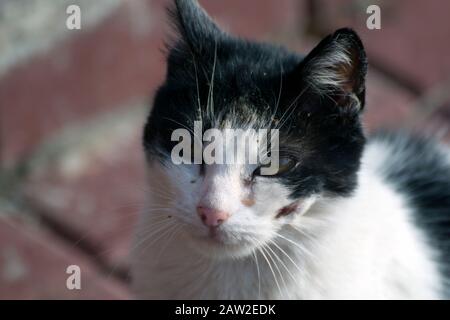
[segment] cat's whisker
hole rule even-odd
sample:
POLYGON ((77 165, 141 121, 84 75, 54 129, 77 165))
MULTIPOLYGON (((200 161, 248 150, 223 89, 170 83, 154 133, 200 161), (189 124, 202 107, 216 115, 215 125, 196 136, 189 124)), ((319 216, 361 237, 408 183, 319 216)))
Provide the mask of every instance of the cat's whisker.
POLYGON ((171 225, 168 221, 166 224, 155 226, 152 225, 151 227, 147 228, 144 230, 139 230, 136 237, 135 243, 131 249, 132 252, 137 249, 144 243, 150 239, 152 237, 158 233, 163 230, 168 226, 171 225))
MULTIPOLYGON (((143 240, 137 243, 132 247, 131 252, 134 252, 139 249, 139 252, 140 253, 135 253, 136 257, 145 252, 147 248, 151 246, 153 242, 141 249, 138 247, 144 244, 151 239, 151 237, 158 235, 156 234, 165 235, 168 230, 172 230, 178 226, 174 224, 169 224, 162 227, 143 239, 140 240, 143 240), (175 226, 172 229, 171 226, 175 226)), ((116 267, 116 265, 110 273, 110 276, 114 271, 116 267)), ((156 241, 160 240, 161 236, 156 239, 156 240, 156 241)))
POLYGON ((169 225, 164 231, 159 234, 159 236, 155 237, 152 241, 143 248, 141 252, 144 252, 149 248, 163 239, 172 233, 173 230, 177 228, 178 225, 174 224, 169 225))
POLYGON ((280 293, 280 295, 282 295, 282 291, 277 278, 270 262, 266 256, 263 250, 263 244, 255 238, 253 238, 253 242, 254 240, 258 245, 257 250, 261 253, 269 268, 271 272, 276 285, 280 293))
MULTIPOLYGON (((280 251, 285 255, 288 259, 296 268, 299 272, 302 272, 301 268, 299 267, 295 261, 291 258, 289 254, 287 254, 285 250, 284 250, 277 244, 275 240, 270 240, 270 244, 271 243, 280 251)), ((299 280, 295 278, 289 270, 285 267, 286 268, 293 279, 293 280, 297 282, 299 280)))
POLYGON ((165 211, 169 211, 169 212, 173 211, 174 208, 170 207, 152 207, 150 208, 145 208, 145 211, 151 213, 149 212, 165 211))
MULTIPOLYGON (((135 251, 136 250, 142 245, 153 237, 163 232, 173 225, 174 225, 172 221, 166 221, 168 222, 162 225, 157 225, 160 227, 156 230, 154 230, 148 234, 147 234, 135 244, 131 250, 131 251, 135 251)), ((144 250, 140 250, 142 254, 143 251, 144 250)))
POLYGON ((264 252, 260 246, 258 249, 258 250, 261 254, 266 262, 271 272, 276 285, 280 293, 280 295, 282 295, 282 291, 277 278, 270 262, 266 256, 264 252))
POLYGON ((217 58, 217 40, 215 40, 215 45, 214 58, 210 83, 208 95, 207 106, 207 113, 209 109, 209 119, 214 119, 214 86, 215 74, 217 58))
MULTIPOLYGON (((271 254, 268 250, 267 247, 268 247, 267 244, 262 244, 261 248, 267 255, 271 262, 272 262, 276 272, 280 277, 285 290, 286 288, 286 284, 277 263, 276 262, 273 258, 271 254)), ((284 296, 283 295, 283 291, 280 285, 279 289, 280 291, 280 297, 284 296)), ((274 271, 274 275, 278 280, 278 278, 275 274, 275 272, 274 271)))
MULTIPOLYGON (((157 225, 155 224, 151 224, 139 230, 136 234, 135 241, 138 241, 131 247, 130 251, 132 251, 136 249, 136 245, 138 247, 140 246, 139 242, 144 242, 149 240, 152 236, 158 232, 160 231, 155 229, 158 227, 161 227, 161 230, 164 229, 165 224, 162 223, 157 225)), ((166 221, 164 221, 168 223, 167 226, 170 222, 166 221)))
POLYGON ((182 227, 182 225, 175 225, 175 227, 173 228, 171 233, 167 238, 165 242, 164 246, 162 246, 157 256, 157 259, 160 259, 162 253, 165 252, 166 249, 175 236, 177 234, 181 231, 182 227))
MULTIPOLYGON (((282 265, 288 272, 290 275, 290 271, 276 252, 272 249, 268 243, 267 243, 263 246, 269 251, 266 251, 269 255, 277 270, 283 283, 286 294, 286 297, 289 297, 289 291, 287 287, 287 284, 284 278, 284 276, 279 267, 278 262, 282 265), (277 259, 278 263, 274 259, 273 256, 277 259)), ((293 278, 295 282, 296 280, 294 279, 296 278, 291 275, 293 278)))
POLYGON ((179 125, 189 131, 197 141, 198 143, 202 144, 202 137, 200 137, 190 128, 184 124, 179 122, 179 121, 173 119, 168 117, 164 117, 165 120, 171 121, 179 125))
POLYGON ((142 231, 146 233, 150 230, 151 232, 151 228, 155 228, 160 225, 164 224, 168 222, 170 218, 168 218, 164 220, 152 220, 154 221, 149 224, 150 229, 148 230, 144 230, 142 231))
POLYGON ((281 62, 280 63, 280 80, 279 91, 277 100, 275 109, 271 116, 270 121, 272 122, 275 120, 276 114, 278 110, 281 99, 283 84, 283 66, 281 62))
POLYGON ((144 190, 147 194, 156 195, 164 199, 168 199, 169 200, 173 199, 176 195, 175 193, 170 190, 162 189, 148 188, 144 190))
MULTIPOLYGON (((108 221, 114 223, 125 218, 137 218, 137 211, 143 210, 145 204, 126 204, 128 205, 119 206, 114 209, 111 209, 107 211, 101 212, 101 216, 108 214, 108 221), (125 209, 130 209, 134 207, 139 208, 139 210, 128 212, 122 212, 118 215, 118 211, 121 211, 125 209)), ((75 247, 86 241, 90 242, 90 237, 95 233, 101 232, 105 232, 108 230, 104 230, 96 224, 90 226, 86 226, 85 228, 79 237, 70 244, 75 247)), ((120 228, 109 231, 116 233, 118 230, 122 230, 135 227, 135 222, 125 225, 121 224, 120 228)), ((101 252, 98 254, 102 254, 101 252)))
POLYGON ((315 247, 323 247, 323 245, 319 243, 319 241, 310 234, 304 230, 301 229, 295 226, 291 225, 290 225, 294 230, 298 232, 303 236, 309 240, 315 247))
MULTIPOLYGON (((159 229, 149 235, 148 235, 142 239, 134 245, 132 247, 129 252, 133 252, 138 249, 140 245, 141 245, 146 241, 148 241, 150 237, 151 237, 160 231, 166 226, 164 225, 159 229)), ((108 273, 107 278, 110 278, 116 271, 118 267, 117 263, 116 265, 114 265, 108 273)), ((97 254, 100 255, 98 256, 104 255, 112 250, 113 248, 105 250, 104 250, 97 254)), ((150 230, 156 226, 152 224, 147 228, 144 230, 150 230)), ((143 251, 145 250, 141 250, 141 254, 143 251)), ((141 233, 143 233, 142 230, 141 233)), ((138 235, 139 237, 139 232, 138 235)))
POLYGON ((261 299, 261 277, 259 263, 257 256, 257 251, 253 250, 255 251, 252 251, 252 255, 253 255, 257 271, 258 281, 258 299, 261 299))
MULTIPOLYGON (((148 225, 146 226, 151 229, 151 228, 155 226, 156 223, 168 221, 173 218, 172 217, 166 214, 162 213, 155 213, 151 215, 153 216, 147 217, 146 217, 145 221, 148 225)), ((144 230, 146 230, 145 228, 144 230)))
POLYGON ((198 112, 201 122, 203 122, 202 113, 201 103, 200 92, 198 74, 198 69, 196 60, 195 56, 191 50, 190 52, 191 54, 194 67, 195 74, 195 78, 197 94, 198 112))
POLYGON ((283 127, 286 122, 291 116, 292 114, 295 110, 297 106, 297 102, 306 91, 309 87, 310 86, 306 86, 296 97, 291 104, 290 104, 281 118, 277 127, 279 129, 283 127), (293 106, 294 106, 293 109, 292 107, 293 106), (292 110, 290 110, 291 108, 292 108, 292 110), (288 113, 289 111, 289 115, 288 113))
POLYGON ((281 238, 289 242, 299 249, 302 251, 300 252, 307 254, 310 258, 314 258, 314 255, 307 249, 303 246, 300 245, 294 241, 278 233, 275 233, 276 236, 281 238))
POLYGON ((306 231, 294 225, 289 225, 291 228, 298 232, 303 236, 309 240, 314 241, 315 241, 315 237, 314 239, 313 236, 306 231))

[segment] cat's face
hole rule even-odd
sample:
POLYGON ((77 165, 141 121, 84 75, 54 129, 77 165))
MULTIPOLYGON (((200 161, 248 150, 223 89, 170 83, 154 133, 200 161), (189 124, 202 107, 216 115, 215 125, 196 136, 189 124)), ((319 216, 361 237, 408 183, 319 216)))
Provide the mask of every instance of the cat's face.
MULTIPOLYGON (((249 159, 258 155, 259 146, 255 144, 246 146, 247 156, 246 161, 217 164, 174 164, 169 155, 159 157, 160 161, 151 161, 150 171, 152 186, 155 192, 150 194, 152 205, 172 209, 164 211, 160 220, 175 220, 177 224, 183 225, 183 229, 192 246, 203 254, 217 258, 226 257, 238 257, 249 254, 257 247, 270 242, 272 238, 276 238, 278 230, 284 225, 297 218, 308 209, 315 199, 315 194, 310 191, 299 197, 292 197, 292 191, 287 180, 292 178, 297 167, 301 165, 302 159, 286 151, 280 150, 276 175, 261 175, 261 165, 257 163, 250 163, 249 159)), ((238 147, 230 148, 230 138, 224 142, 223 155, 224 159, 238 147)), ((308 181, 299 182, 306 193, 308 181)), ((222 128, 223 138, 229 138, 222 128)), ((246 133, 255 131, 242 129, 246 133)), ((203 150, 210 144, 205 142, 203 150)))
MULTIPOLYGON (((145 129, 144 142, 149 164, 151 191, 149 197, 150 206, 149 215, 154 215, 156 221, 171 219, 185 235, 188 243, 205 255, 218 258, 245 256, 277 238, 281 229, 301 218, 319 197, 348 196, 356 186, 356 175, 364 142, 359 116, 364 103, 364 80, 366 69, 366 59, 360 40, 354 32, 344 29, 326 38, 304 59, 279 48, 235 39, 223 33, 194 1, 179 0, 174 14, 181 38, 169 52, 167 80, 156 95, 153 108, 145 129), (276 134, 269 136, 270 144, 264 139, 256 139, 249 143, 236 144, 245 149, 243 161, 225 161, 209 164, 200 156, 201 163, 181 163, 174 161, 173 152, 178 142, 173 139, 174 131, 184 128, 192 137, 192 150, 199 150, 202 156, 213 140, 204 139, 208 129, 215 129, 222 138, 220 148, 223 160, 238 149, 227 132, 238 129, 247 139, 264 130, 276 130, 276 134), (269 146, 270 152, 262 152, 276 163, 276 169, 269 174, 263 173, 268 164, 262 163, 261 150, 266 151, 269 146), (195 149, 195 141, 202 141, 202 146, 195 149), (195 122, 201 124, 200 131, 196 130, 195 122)), ((186 160, 193 160, 194 156, 183 154, 186 160)))

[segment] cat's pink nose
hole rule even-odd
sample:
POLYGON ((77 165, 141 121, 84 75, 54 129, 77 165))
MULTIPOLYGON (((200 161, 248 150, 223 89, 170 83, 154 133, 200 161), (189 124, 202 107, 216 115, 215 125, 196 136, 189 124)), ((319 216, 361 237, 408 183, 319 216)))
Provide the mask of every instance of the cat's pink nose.
POLYGON ((208 207, 198 206, 197 208, 197 212, 201 219, 204 224, 209 227, 217 227, 227 220, 230 216, 228 212, 222 211, 208 207))

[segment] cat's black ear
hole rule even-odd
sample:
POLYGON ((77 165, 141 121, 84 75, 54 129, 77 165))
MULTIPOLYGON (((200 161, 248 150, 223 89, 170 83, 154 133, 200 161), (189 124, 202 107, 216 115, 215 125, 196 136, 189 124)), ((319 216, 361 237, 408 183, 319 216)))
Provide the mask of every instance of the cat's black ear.
POLYGON ((175 0, 173 8, 169 8, 169 12, 172 17, 176 30, 180 34, 182 43, 188 46, 192 53, 201 56, 206 53, 213 51, 216 44, 225 34, 212 20, 205 11, 199 4, 197 0, 175 0))
POLYGON ((321 96, 325 96, 329 97, 339 105, 355 107, 358 111, 363 108, 365 100, 365 78, 367 71, 367 59, 363 45, 358 35, 351 29, 344 28, 339 30, 323 39, 306 57, 301 63, 298 69, 303 83, 321 96))

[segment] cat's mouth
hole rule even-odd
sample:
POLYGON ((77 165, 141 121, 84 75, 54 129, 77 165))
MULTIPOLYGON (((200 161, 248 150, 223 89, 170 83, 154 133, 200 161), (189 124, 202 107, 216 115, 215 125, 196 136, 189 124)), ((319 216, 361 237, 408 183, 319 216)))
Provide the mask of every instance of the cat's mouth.
POLYGON ((209 228, 206 234, 200 235, 195 235, 193 236, 196 240, 208 243, 210 244, 222 246, 231 245, 231 244, 225 232, 219 228, 209 228))
POLYGON ((202 254, 211 257, 221 258, 230 256, 234 257, 245 256, 253 250, 254 242, 250 236, 242 235, 238 237, 218 228, 216 229, 210 229, 207 233, 200 235, 191 234, 192 243, 193 247, 202 254))
POLYGON ((211 241, 221 243, 223 242, 223 236, 221 231, 216 228, 209 228, 207 237, 206 238, 211 241))

